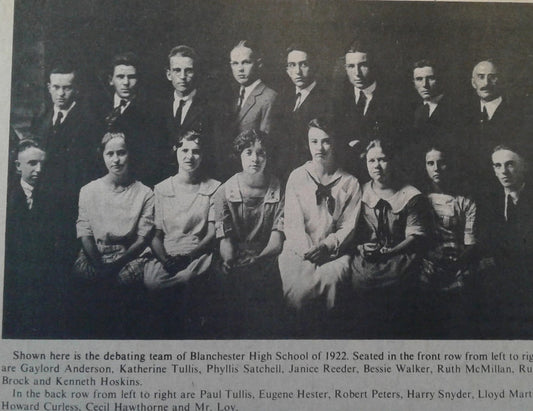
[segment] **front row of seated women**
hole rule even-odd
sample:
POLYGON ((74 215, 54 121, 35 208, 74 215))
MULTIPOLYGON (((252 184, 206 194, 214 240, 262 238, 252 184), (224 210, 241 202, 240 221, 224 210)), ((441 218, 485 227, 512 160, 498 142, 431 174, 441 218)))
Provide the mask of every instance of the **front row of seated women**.
MULTIPOLYGON (((194 337, 361 337, 460 337, 467 327, 457 328, 456 317, 464 317, 466 313, 453 313, 453 308, 463 311, 460 295, 467 277, 475 266, 472 250, 475 244, 476 205, 470 198, 456 194, 450 180, 450 164, 447 151, 434 145, 424 154, 427 176, 425 193, 404 182, 391 145, 375 139, 366 150, 366 163, 370 180, 361 187, 357 179, 339 168, 335 150, 335 135, 324 120, 316 119, 309 123, 309 148, 312 159, 291 173, 284 194, 279 181, 268 169, 268 159, 272 152, 268 136, 256 130, 244 131, 234 140, 234 149, 243 169, 223 184, 208 177, 202 135, 192 131, 181 135, 175 145, 178 173, 155 186, 154 192, 132 177, 127 139, 122 133, 107 133, 102 140, 102 153, 109 174, 81 188, 77 232, 83 246, 73 270, 77 277, 97 284, 102 282, 126 285, 143 284, 155 296, 154 305, 165 290, 177 290, 158 312, 159 319, 183 309, 180 299, 191 298, 190 284, 198 278, 207 278, 211 287, 192 289, 196 303, 206 307, 196 319, 202 327, 194 337)), ((167 337, 180 337, 180 326, 166 322, 167 337)), ((142 325, 148 335, 152 324, 148 321, 142 325)))

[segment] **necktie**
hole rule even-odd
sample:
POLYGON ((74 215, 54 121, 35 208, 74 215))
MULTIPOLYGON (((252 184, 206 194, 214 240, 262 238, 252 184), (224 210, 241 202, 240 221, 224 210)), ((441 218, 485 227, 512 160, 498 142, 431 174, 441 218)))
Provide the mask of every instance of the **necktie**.
POLYGON ((294 107, 293 111, 296 111, 299 107, 301 103, 301 94, 299 91, 296 95, 296 98, 294 107))
POLYGON ((308 174, 312 181, 317 185, 317 189, 315 193, 316 197, 316 203, 318 207, 325 200, 329 214, 333 215, 335 208, 335 200, 331 194, 331 190, 339 181, 341 177, 339 177, 330 183, 326 185, 321 184, 313 178, 308 171, 308 174))
POLYGON ((390 205, 386 200, 380 199, 377 203, 374 211, 378 221, 377 231, 376 235, 379 243, 383 246, 390 246, 392 243, 391 234, 389 228, 388 211, 392 209, 390 205))
POLYGON ((179 103, 179 105, 176 111, 175 117, 175 121, 178 128, 181 127, 182 123, 181 118, 182 120, 182 114, 183 108, 185 104, 185 100, 181 99, 179 103))
POLYGON ((485 123, 489 121, 489 118, 486 106, 483 106, 483 109, 481 113, 481 123, 485 123))
POLYGON ((507 197, 507 203, 506 218, 507 222, 515 222, 516 214, 516 206, 510 194, 507 197))
POLYGON ((430 108, 429 103, 425 103, 424 106, 425 120, 429 119, 430 117, 430 108))
POLYGON ((30 193, 26 198, 27 203, 29 211, 30 210, 32 209, 33 201, 33 193, 30 193))
POLYGON ((53 126, 54 131, 58 131, 57 130, 61 124, 62 118, 63 118, 63 114, 60 110, 57 115, 56 119, 53 125, 53 126))
POLYGON ((365 112, 366 100, 367 102, 366 96, 364 92, 360 91, 359 94, 359 98, 356 104, 357 112, 362 116, 364 116, 365 112))
POLYGON ((121 98, 119 105, 113 109, 111 113, 106 117, 106 123, 108 127, 108 129, 112 127, 117 119, 122 113, 122 108, 126 106, 127 102, 126 100, 122 99, 121 98))
POLYGON ((238 113, 242 107, 244 100, 245 88, 241 86, 239 96, 237 105, 236 110, 238 113))

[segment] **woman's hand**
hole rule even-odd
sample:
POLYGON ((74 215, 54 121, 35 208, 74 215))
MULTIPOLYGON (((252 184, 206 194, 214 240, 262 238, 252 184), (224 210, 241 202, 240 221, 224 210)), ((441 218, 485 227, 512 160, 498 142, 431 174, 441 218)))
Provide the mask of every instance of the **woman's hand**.
POLYGON ((309 261, 314 264, 321 265, 327 261, 330 257, 329 249, 325 244, 320 244, 314 247, 313 247, 307 251, 304 255, 304 259, 309 261))

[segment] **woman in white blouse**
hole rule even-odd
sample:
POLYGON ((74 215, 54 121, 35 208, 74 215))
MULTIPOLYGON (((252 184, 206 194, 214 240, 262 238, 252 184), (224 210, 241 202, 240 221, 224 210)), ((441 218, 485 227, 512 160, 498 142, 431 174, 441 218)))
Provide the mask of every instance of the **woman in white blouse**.
POLYGON ((308 306, 332 309, 338 302, 338 291, 349 278, 350 257, 344 252, 344 246, 353 233, 360 210, 361 202, 361 190, 357 179, 339 168, 335 153, 335 137, 325 120, 315 119, 309 123, 308 141, 312 159, 292 172, 287 183, 286 192, 284 232, 286 239, 282 253, 279 258, 279 265, 285 298, 289 306, 299 311, 308 306))

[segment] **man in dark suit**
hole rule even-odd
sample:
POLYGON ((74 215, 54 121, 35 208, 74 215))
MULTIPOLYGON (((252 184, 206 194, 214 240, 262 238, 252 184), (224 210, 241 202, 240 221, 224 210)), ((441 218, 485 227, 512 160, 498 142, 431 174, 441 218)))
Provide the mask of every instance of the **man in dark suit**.
POLYGON ((51 315, 57 303, 50 298, 57 295, 51 292, 55 286, 46 270, 53 252, 51 232, 52 227, 46 210, 54 204, 50 199, 46 199, 40 185, 46 155, 39 143, 33 140, 25 139, 18 143, 14 163, 19 179, 13 180, 8 190, 6 221, 6 258, 4 292, 4 319, 3 336, 13 338, 28 338, 56 336, 52 328, 60 322, 57 316, 51 315))
POLYGON ((488 324, 490 332, 497 338, 530 338, 533 334, 533 301, 531 297, 533 290, 533 277, 531 272, 533 264, 533 210, 531 206, 533 202, 533 193, 528 180, 528 156, 523 148, 511 143, 495 147, 491 157, 494 173, 499 183, 499 188, 493 192, 488 202, 480 205, 481 214, 480 221, 486 253, 494 259, 495 267, 487 272, 484 278, 488 317, 497 320, 497 324, 488 324))
POLYGON ((64 262, 69 265, 77 246, 74 229, 78 210, 78 197, 80 188, 94 178, 96 173, 95 156, 98 139, 98 129, 95 117, 79 98, 76 81, 77 72, 71 66, 57 66, 51 70, 49 77, 48 88, 53 105, 42 114, 33 120, 31 128, 32 134, 36 137, 47 154, 47 163, 42 176, 41 186, 55 198, 56 206, 49 217, 57 222, 55 237, 57 254, 64 258, 64 262))
POLYGON ((421 135, 421 139, 425 137, 430 138, 446 130, 450 129, 454 119, 450 104, 442 89, 438 71, 434 63, 428 60, 420 60, 414 63, 413 70, 413 84, 421 100, 414 110, 413 124, 415 131, 421 135))
POLYGON ((242 40, 230 51, 230 65, 236 84, 226 94, 220 97, 219 107, 223 107, 218 116, 217 127, 216 157, 217 161, 217 177, 224 181, 241 167, 234 161, 230 160, 232 156, 232 143, 236 136, 246 130, 255 129, 271 133, 277 92, 266 86, 260 78, 260 70, 262 66, 262 60, 258 48, 248 40, 242 40))
POLYGON ((113 93, 113 98, 102 105, 103 111, 100 116, 104 119, 106 131, 121 132, 125 134, 132 159, 132 169, 137 179, 150 186, 158 182, 160 178, 160 172, 157 168, 158 161, 157 156, 160 140, 157 136, 157 127, 155 127, 154 117, 150 110, 150 105, 138 90, 141 83, 140 63, 138 58, 133 52, 125 52, 113 57, 111 64, 108 81, 113 93))
POLYGON ((198 68, 199 58, 195 50, 187 45, 180 45, 173 48, 169 54, 169 65, 166 71, 166 77, 173 85, 173 96, 166 101, 163 109, 165 129, 166 134, 165 139, 164 153, 166 160, 166 176, 176 173, 176 160, 172 149, 179 135, 187 131, 194 130, 200 132, 211 141, 204 142, 204 147, 210 147, 213 143, 212 139, 213 129, 213 114, 206 91, 199 88, 200 73, 198 68))
POLYGON ((366 40, 356 40, 347 49, 345 55, 345 68, 348 82, 342 90, 339 98, 335 103, 335 123, 338 128, 339 137, 341 145, 341 152, 345 153, 345 168, 360 178, 366 174, 360 165, 359 157, 373 138, 387 136, 392 129, 398 133, 393 121, 394 117, 395 105, 389 94, 384 91, 382 86, 376 78, 376 67, 371 46, 366 40))
POLYGON ((504 95, 498 66, 491 60, 484 60, 476 64, 473 69, 471 83, 476 95, 474 99, 464 110, 466 125, 464 132, 459 134, 462 151, 468 155, 467 161, 471 164, 468 174, 473 181, 479 186, 485 186, 491 183, 493 179, 489 161, 493 147, 508 140, 508 136, 515 136, 522 127, 523 117, 523 110, 516 100, 512 100, 508 95, 504 95))
POLYGON ((287 59, 286 70, 293 86, 279 96, 278 103, 279 114, 274 129, 274 136, 279 142, 280 157, 278 172, 286 180, 290 172, 310 159, 308 143, 308 123, 313 119, 327 116, 330 109, 330 98, 328 93, 322 85, 318 83, 316 78, 317 70, 315 55, 308 45, 294 44, 287 49, 287 59))

